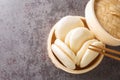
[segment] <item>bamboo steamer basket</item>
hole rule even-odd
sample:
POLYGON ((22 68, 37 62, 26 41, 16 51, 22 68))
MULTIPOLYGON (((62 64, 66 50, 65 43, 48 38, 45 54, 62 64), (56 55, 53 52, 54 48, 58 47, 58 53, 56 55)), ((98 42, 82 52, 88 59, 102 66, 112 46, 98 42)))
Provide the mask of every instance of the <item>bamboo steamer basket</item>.
POLYGON ((113 46, 120 46, 120 39, 114 37, 109 33, 105 30, 99 22, 95 14, 95 8, 94 10, 95 5, 94 7, 95 1, 96 0, 91 0, 87 3, 85 11, 85 18, 88 25, 88 26, 93 33, 94 33, 97 38, 98 39, 102 42, 108 45, 113 46))
MULTIPOLYGON (((49 57, 54 65, 58 68, 66 72, 73 74, 82 74, 88 72, 92 70, 99 65, 102 60, 104 56, 100 54, 98 56, 90 65, 84 68, 78 68, 74 70, 72 70, 64 66, 57 58, 54 54, 52 50, 51 51, 51 46, 54 42, 56 38, 55 35, 55 30, 54 26, 53 26, 49 34, 47 44, 47 48, 49 57)), ((86 21, 84 17, 81 17, 81 18, 83 21, 85 25, 86 26, 87 26, 86 21)))

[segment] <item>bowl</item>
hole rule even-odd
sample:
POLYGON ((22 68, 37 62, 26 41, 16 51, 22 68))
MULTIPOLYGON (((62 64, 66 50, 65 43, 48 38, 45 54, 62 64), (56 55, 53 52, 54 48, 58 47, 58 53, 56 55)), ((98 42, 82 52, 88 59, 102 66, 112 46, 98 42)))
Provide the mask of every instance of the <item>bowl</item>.
MULTIPOLYGON (((56 38, 55 35, 55 30, 54 26, 53 26, 49 34, 47 44, 47 48, 49 57, 54 65, 58 68, 66 72, 74 74, 80 74, 88 72, 92 70, 99 65, 99 64, 102 60, 103 59, 103 55, 99 54, 97 58, 88 66, 84 68, 80 68, 73 70, 66 67, 62 64, 61 63, 54 54, 52 50, 51 51, 51 46, 54 42, 56 38)), ((86 22, 84 17, 81 17, 82 21, 83 20, 85 25, 87 26, 86 22)))
POLYGON ((88 26, 93 33, 94 33, 97 38, 98 39, 102 42, 108 45, 113 46, 120 46, 120 39, 114 37, 103 28, 96 16, 94 6, 95 8, 94 3, 95 5, 95 0, 90 0, 87 4, 85 10, 85 18, 88 25, 88 26))

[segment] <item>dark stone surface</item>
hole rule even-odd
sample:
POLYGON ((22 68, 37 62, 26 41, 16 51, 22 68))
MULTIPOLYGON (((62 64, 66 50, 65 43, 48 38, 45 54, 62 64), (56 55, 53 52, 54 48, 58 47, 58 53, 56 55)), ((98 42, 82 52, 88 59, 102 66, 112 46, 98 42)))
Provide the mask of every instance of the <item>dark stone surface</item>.
MULTIPOLYGON (((85 6, 88 1, 89 0, 0 0, 0 80, 120 80, 120 62, 115 60, 110 59, 105 57, 99 66, 93 70, 87 73, 79 75, 76 75, 70 74, 58 69, 52 64, 50 59, 48 58, 46 44, 48 35, 52 27, 58 20, 64 16, 69 15, 79 15, 84 16, 84 12, 85 6)), ((115 47, 114 49, 120 50, 120 47, 115 47)), ((112 48, 114 47, 109 47, 112 48)))

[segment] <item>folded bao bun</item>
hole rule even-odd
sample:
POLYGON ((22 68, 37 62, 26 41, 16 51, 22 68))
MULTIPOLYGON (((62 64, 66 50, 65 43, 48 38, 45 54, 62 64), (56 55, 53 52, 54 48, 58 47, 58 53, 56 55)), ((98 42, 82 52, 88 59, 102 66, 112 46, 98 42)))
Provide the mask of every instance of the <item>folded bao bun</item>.
POLYGON ((84 24, 81 20, 80 17, 81 16, 68 16, 64 17, 56 23, 54 27, 55 27, 55 34, 57 38, 62 40, 63 42, 64 40, 64 39, 67 33, 71 30, 77 27, 82 26, 83 28, 84 24))
POLYGON ((85 27, 78 27, 78 28, 73 29, 70 31, 70 33, 68 33, 68 35, 66 36, 65 40, 66 44, 68 44, 72 50, 73 51, 76 53, 80 49, 83 43, 86 41, 94 38, 94 34, 86 28, 85 27), (67 39, 67 38, 69 38, 67 39), (67 41, 69 41, 67 42, 67 41), (68 43, 69 43, 69 44, 68 43))

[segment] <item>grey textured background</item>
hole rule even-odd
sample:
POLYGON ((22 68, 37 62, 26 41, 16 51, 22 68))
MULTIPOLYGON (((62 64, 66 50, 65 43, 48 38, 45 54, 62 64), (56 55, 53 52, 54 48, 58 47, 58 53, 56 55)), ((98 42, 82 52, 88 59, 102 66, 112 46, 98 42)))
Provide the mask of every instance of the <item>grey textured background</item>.
MULTIPOLYGON (((89 72, 84 74, 78 75, 69 74, 63 71, 58 69, 52 64, 50 59, 48 58, 47 51, 47 43, 46 45, 48 35, 52 27, 58 20, 64 16, 69 15, 79 15, 84 16, 84 12, 85 6, 88 1, 89 0, 0 0, 0 80, 120 80, 120 62, 105 57, 99 66, 93 70, 89 72)), ((108 48, 113 48, 120 51, 120 47, 110 47, 108 48)))

